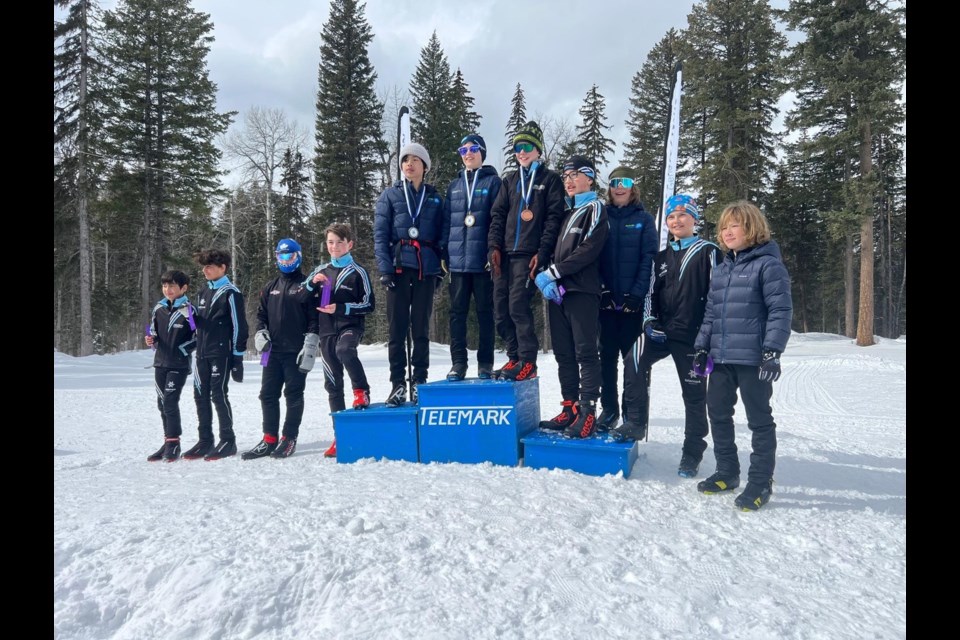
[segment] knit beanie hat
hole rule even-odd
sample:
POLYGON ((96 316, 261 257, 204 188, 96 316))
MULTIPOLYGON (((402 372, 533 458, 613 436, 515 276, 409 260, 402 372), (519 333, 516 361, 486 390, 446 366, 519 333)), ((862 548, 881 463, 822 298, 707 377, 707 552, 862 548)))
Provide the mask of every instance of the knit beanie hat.
POLYGON ((579 155, 573 155, 563 163, 563 172, 565 173, 569 171, 578 171, 590 177, 593 182, 596 182, 596 170, 592 162, 586 157, 579 155))
POLYGON ((475 144, 479 146, 482 160, 486 160, 486 147, 484 139, 478 133, 470 133, 459 142, 461 146, 468 144, 475 144))
POLYGON ((700 221, 700 210, 696 202, 691 196, 684 194, 676 194, 668 199, 665 208, 665 216, 668 216, 675 211, 679 211, 690 215, 696 220, 700 221))
POLYGON ((425 168, 425 173, 429 171, 431 166, 430 156, 426 149, 420 144, 412 142, 403 146, 400 152, 400 156, 401 160, 408 155, 413 155, 419 158, 423 161, 425 168))
POLYGON ((526 123, 517 133, 514 138, 513 143, 526 142, 532 143, 542 155, 544 147, 542 130, 536 122, 531 120, 526 123))
POLYGON ((611 172, 609 176, 608 181, 617 178, 628 178, 635 179, 635 172, 630 168, 626 166, 622 165, 617 167, 611 172))

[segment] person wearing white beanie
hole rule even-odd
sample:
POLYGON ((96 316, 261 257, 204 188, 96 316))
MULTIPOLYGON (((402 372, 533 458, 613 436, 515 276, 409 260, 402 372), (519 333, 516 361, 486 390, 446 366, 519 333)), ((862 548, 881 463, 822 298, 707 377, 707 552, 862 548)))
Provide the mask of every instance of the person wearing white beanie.
POLYGON ((376 203, 374 225, 374 248, 381 284, 386 288, 387 316, 389 324, 388 355, 390 370, 391 391, 386 401, 387 407, 399 407, 407 402, 407 382, 409 382, 409 400, 415 405, 418 400, 417 384, 426 383, 429 367, 429 320, 432 314, 435 287, 443 276, 441 260, 444 250, 443 241, 448 235, 449 222, 443 214, 443 199, 433 186, 425 182, 425 175, 431 168, 430 154, 421 144, 410 142, 400 149, 402 178, 383 192, 376 203), (412 332, 413 346, 409 364, 405 347, 408 331, 412 332))

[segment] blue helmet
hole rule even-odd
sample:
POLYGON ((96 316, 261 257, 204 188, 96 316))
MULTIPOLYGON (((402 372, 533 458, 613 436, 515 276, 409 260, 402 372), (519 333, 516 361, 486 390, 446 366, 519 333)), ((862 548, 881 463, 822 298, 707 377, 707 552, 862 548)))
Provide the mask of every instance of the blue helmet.
POLYGON ((700 221, 700 210, 696 202, 693 197, 685 194, 677 194, 670 197, 665 205, 666 213, 665 215, 668 216, 676 210, 689 214, 696 220, 700 221))
POLYGON ((296 270, 300 266, 302 259, 302 254, 301 247, 298 242, 290 238, 284 238, 278 242, 276 250, 276 260, 278 268, 285 273, 290 273, 296 270))

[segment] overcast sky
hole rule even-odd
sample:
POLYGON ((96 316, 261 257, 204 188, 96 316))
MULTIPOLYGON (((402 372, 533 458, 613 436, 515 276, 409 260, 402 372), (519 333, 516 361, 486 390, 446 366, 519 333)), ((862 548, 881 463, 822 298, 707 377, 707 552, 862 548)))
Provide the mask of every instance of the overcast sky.
MULTIPOLYGON (((395 88, 407 90, 421 51, 435 29, 452 71, 461 68, 482 119, 480 130, 491 150, 502 147, 512 97, 518 81, 524 89, 528 119, 543 114, 580 124, 578 111, 590 86, 595 83, 606 100, 607 123, 614 128, 607 134, 617 143, 609 170, 619 162, 627 135, 625 124, 632 76, 640 69, 649 52, 671 27, 684 29, 693 1, 603 0, 599 2, 507 0, 460 2, 448 0, 367 0, 365 16, 375 34, 368 53, 378 75, 377 90, 382 94, 395 88)), ((239 111, 238 122, 252 105, 282 109, 312 132, 313 127, 321 28, 328 17, 329 3, 322 0, 194 0, 195 9, 211 14, 216 39, 209 55, 210 75, 219 88, 218 108, 239 111)), ((489 152, 487 162, 501 168, 502 156, 489 152)))
MULTIPOLYGON (((368 53, 378 75, 377 90, 381 96, 395 88, 407 90, 422 49, 435 29, 452 69, 461 68, 482 119, 480 130, 491 150, 502 147, 512 94, 518 81, 524 89, 528 118, 543 115, 568 119, 573 126, 580 123, 579 109, 594 82, 606 100, 607 123, 614 128, 607 134, 617 143, 608 170, 619 164, 627 134, 625 124, 632 76, 640 69, 651 49, 671 27, 683 30, 694 1, 647 0, 487 0, 476 2, 445 0, 367 0, 365 16, 375 34, 368 53)), ((314 121, 321 28, 328 17, 329 1, 319 0, 194 0, 193 8, 211 15, 215 38, 208 60, 211 78, 218 86, 218 109, 238 111, 237 124, 251 107, 280 108, 312 133, 314 121)), ((489 153, 487 162, 501 169, 502 159, 499 153, 489 153)), ((102 0, 103 8, 114 8, 116 0, 102 0)), ((788 0, 773 0, 772 6, 786 7, 788 0)))

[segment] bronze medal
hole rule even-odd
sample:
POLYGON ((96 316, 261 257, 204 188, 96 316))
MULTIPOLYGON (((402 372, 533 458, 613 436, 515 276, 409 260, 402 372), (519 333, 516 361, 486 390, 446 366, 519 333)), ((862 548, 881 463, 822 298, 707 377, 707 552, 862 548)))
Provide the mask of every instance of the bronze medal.
POLYGON ((521 219, 526 222, 533 221, 534 215, 531 209, 527 208, 521 212, 521 219))
POLYGON ((471 227, 475 225, 476 219, 473 214, 468 212, 464 219, 464 223, 466 227, 471 227))

